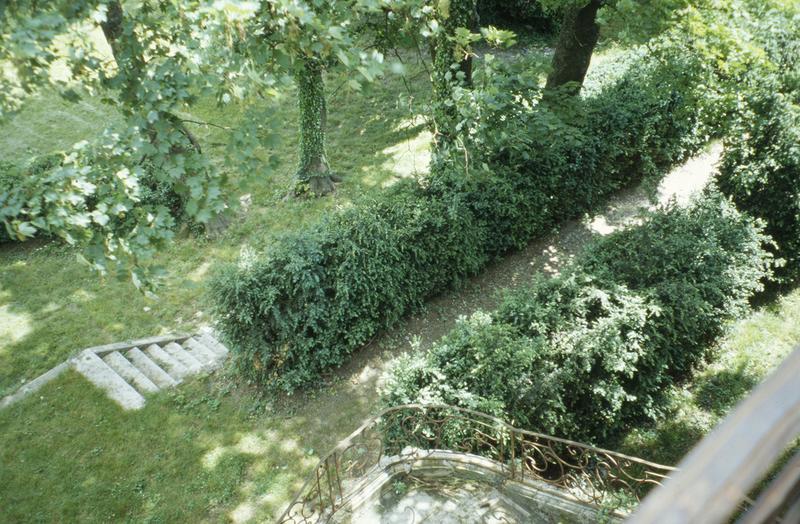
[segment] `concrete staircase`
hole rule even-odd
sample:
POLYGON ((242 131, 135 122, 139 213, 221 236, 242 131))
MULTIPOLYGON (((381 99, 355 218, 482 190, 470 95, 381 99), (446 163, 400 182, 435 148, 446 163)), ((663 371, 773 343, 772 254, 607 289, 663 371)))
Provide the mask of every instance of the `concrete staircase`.
POLYGON ((105 391, 109 397, 126 410, 141 409, 145 404, 145 395, 176 385, 189 376, 213 370, 220 366, 227 356, 228 350, 215 338, 209 329, 194 335, 174 335, 137 340, 86 349, 70 360, 71 366, 96 386, 105 391))

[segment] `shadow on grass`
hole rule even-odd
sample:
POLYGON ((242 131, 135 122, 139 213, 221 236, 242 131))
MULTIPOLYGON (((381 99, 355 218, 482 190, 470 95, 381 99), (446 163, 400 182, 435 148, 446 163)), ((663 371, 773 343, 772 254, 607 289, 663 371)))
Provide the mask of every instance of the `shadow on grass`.
POLYGON ((701 421, 695 419, 680 417, 669 417, 656 427, 637 431, 633 434, 628 435, 627 439, 620 447, 621 452, 633 455, 657 463, 667 465, 676 465, 708 431, 708 427, 701 421))
POLYGON ((675 465, 698 442, 729 414, 800 342, 800 289, 783 288, 782 293, 773 295, 772 301, 765 301, 749 315, 732 325, 714 353, 714 358, 705 368, 697 373, 693 382, 675 391, 668 406, 668 412, 656 423, 633 429, 625 438, 623 448, 627 453, 665 464, 675 465))
MULTIPOLYGON (((126 413, 72 371, 19 404, 0 412, 0 459, 4 465, 0 470, 0 503, 5 519, 14 522, 38 520, 84 522, 107 521, 142 521, 179 522, 269 520, 283 509, 323 452, 327 452, 332 440, 340 440, 337 423, 330 424, 330 413, 308 413, 290 420, 271 415, 259 397, 216 380, 198 379, 151 397, 143 410, 126 413)), ((346 406, 337 414, 349 432, 360 420, 349 420, 346 406)))
POLYGON ((693 386, 694 402, 702 409, 710 412, 719 417, 723 417, 739 402, 749 394, 756 385, 760 382, 759 378, 750 374, 744 365, 740 365, 735 369, 722 369, 707 375, 702 376, 693 386))

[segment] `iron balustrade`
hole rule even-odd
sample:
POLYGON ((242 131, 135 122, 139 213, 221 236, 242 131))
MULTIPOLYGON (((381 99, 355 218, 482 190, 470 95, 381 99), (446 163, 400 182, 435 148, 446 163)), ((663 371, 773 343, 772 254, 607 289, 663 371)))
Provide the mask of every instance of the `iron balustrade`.
POLYGON ((499 465, 504 479, 508 481, 535 481, 557 488, 580 502, 603 507, 611 502, 631 506, 639 502, 652 487, 659 485, 673 472, 674 468, 572 441, 516 428, 495 417, 468 409, 437 405, 403 405, 390 408, 371 418, 322 459, 278 521, 279 524, 304 524, 326 522, 354 496, 353 488, 366 474, 381 468, 382 459, 407 457, 409 464, 426 451, 451 451, 490 459, 499 465))

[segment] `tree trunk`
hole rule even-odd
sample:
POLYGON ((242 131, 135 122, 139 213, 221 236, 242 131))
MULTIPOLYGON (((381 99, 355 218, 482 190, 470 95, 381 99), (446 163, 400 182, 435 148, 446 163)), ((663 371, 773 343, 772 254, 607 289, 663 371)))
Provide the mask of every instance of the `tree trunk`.
POLYGON ((577 94, 580 90, 590 63, 591 58, 599 37, 599 28, 596 20, 597 12, 603 4, 603 0, 592 0, 587 4, 580 8, 569 9, 564 16, 562 26, 556 44, 552 65, 552 70, 547 79, 546 89, 551 90, 569 84, 565 89, 571 94, 577 94))
POLYGON ((107 11, 106 20, 101 23, 101 27, 107 41, 113 52, 116 58, 117 50, 115 47, 122 32, 122 25, 124 14, 121 4, 118 0, 113 0, 107 4, 107 11))
POLYGON ((323 68, 319 58, 304 58, 302 68, 296 75, 300 116, 300 163, 296 178, 295 194, 308 192, 316 196, 324 195, 332 192, 335 188, 333 175, 329 167, 325 151, 325 125, 327 112, 324 89, 323 68))
POLYGON ((439 0, 436 7, 436 14, 441 30, 436 38, 433 50, 433 79, 434 101, 433 115, 436 128, 434 140, 436 150, 440 151, 453 142, 457 134, 456 129, 459 120, 457 108, 453 102, 453 86, 472 86, 472 57, 453 40, 457 28, 466 28, 472 31, 477 30, 477 0, 439 0))

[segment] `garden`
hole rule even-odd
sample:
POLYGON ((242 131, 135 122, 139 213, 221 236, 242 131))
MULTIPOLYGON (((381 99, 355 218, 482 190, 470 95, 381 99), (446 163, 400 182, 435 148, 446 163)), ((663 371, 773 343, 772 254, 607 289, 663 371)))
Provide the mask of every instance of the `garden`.
POLYGON ((72 370, 0 412, 0 505, 8 521, 261 521, 277 518, 319 459, 371 415, 400 404, 445 404, 486 413, 521 428, 674 465, 800 343, 800 9, 794 1, 615 1, 367 0, 223 2, 120 1, 38 2, 18 0, 0 10, 0 269, 0 398, 87 347, 211 326, 231 351, 224 368, 149 396, 143 410, 124 411, 72 370))

